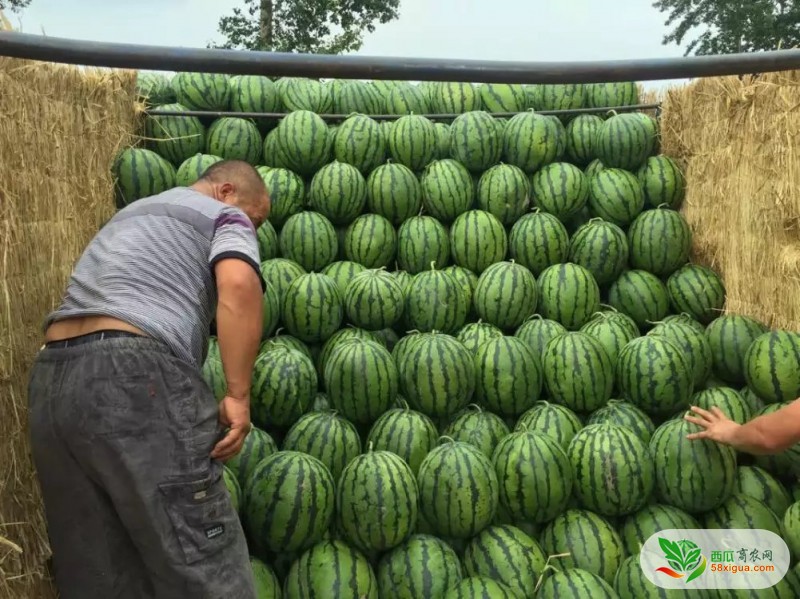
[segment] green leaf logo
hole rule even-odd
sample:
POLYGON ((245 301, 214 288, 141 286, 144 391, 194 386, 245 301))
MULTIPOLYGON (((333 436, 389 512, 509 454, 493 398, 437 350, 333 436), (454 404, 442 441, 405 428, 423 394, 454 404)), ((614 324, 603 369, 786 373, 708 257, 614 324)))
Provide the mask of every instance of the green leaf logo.
POLYGON ((697 544, 688 540, 682 540, 675 542, 669 540, 669 539, 658 537, 659 544, 670 567, 666 567, 658 568, 657 571, 668 575, 674 578, 682 578, 688 574, 685 582, 687 583, 697 578, 705 571, 706 565, 706 560, 697 544))

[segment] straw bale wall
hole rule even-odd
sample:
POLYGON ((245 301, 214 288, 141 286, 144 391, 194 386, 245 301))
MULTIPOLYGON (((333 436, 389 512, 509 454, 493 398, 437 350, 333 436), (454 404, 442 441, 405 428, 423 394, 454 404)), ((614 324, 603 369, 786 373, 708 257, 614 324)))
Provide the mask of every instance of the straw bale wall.
POLYGON ((769 326, 800 331, 800 71, 749 76, 701 79, 682 87, 668 90, 663 99, 661 122, 663 153, 678 158, 685 170, 688 190, 682 211, 693 229, 695 261, 710 266, 722 275, 727 289, 726 312, 743 314, 759 319, 769 326))
POLYGON ((4 431, 0 438, 0 598, 53 597, 46 569, 49 551, 40 496, 29 451, 27 427, 26 395, 28 370, 41 343, 41 320, 56 305, 75 260, 99 227, 114 212, 113 183, 109 166, 118 149, 132 143, 136 125, 135 96, 135 72, 87 70, 0 57, 0 250, 0 420, 4 431))

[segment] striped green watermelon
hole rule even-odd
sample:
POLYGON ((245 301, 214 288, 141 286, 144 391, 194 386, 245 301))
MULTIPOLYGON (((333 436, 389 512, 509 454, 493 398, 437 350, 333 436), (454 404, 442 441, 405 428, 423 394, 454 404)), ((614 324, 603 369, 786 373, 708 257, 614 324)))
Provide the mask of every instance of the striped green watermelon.
POLYGON ((586 425, 574 436, 566 452, 575 474, 573 490, 581 507, 601 515, 614 517, 632 514, 646 505, 650 499, 654 486, 653 463, 647 444, 632 431, 625 427, 608 422, 586 425))
POLYGON ((280 582, 274 571, 262 561, 250 555, 250 562, 253 574, 256 592, 256 599, 281 599, 281 587, 280 582))
POLYGON ((279 243, 278 236, 272 223, 267 220, 262 223, 257 230, 257 238, 259 249, 260 263, 278 257, 279 249, 279 243))
POLYGON ((655 208, 664 205, 675 210, 679 209, 685 196, 685 178, 676 161, 666 155, 650 156, 639 169, 637 175, 644 191, 645 203, 646 208, 655 208))
POLYGON ((455 118, 450 127, 450 138, 451 142, 450 151, 452 157, 460 162, 470 171, 480 173, 496 164, 500 158, 502 150, 502 138, 499 134, 494 118, 487 112, 479 110, 464 113, 455 118))
POLYGON ((586 422, 587 426, 593 424, 608 423, 623 427, 629 430, 645 443, 649 443, 656 426, 650 417, 642 410, 630 402, 617 399, 610 399, 606 405, 592 412, 586 422))
MULTIPOLYGON (((276 129, 276 149, 288 168, 297 173, 304 176, 311 176, 330 160, 331 148, 331 140, 327 124, 315 113, 305 110, 291 112, 283 118, 276 129)), ((265 139, 265 155, 267 145, 265 139)))
POLYGON ((619 354, 630 341, 639 336, 639 332, 637 327, 630 317, 618 312, 597 312, 579 331, 596 339, 604 347, 613 367, 616 366, 619 354))
POLYGON ((289 217, 282 228, 279 237, 280 250, 283 257, 292 260, 298 264, 306 271, 311 272, 320 271, 336 260, 338 249, 338 239, 332 223, 327 217, 317 212, 309 211, 303 211, 289 217))
POLYGON ((264 135, 263 158, 263 162, 265 166, 256 168, 259 169, 280 168, 291 169, 292 165, 279 143, 279 130, 277 126, 264 135))
POLYGON ((518 417, 533 406, 540 396, 543 384, 540 358, 521 340, 515 337, 503 336, 489 341, 478 348, 475 354, 476 387, 475 392, 475 400, 485 408, 503 417, 518 417))
POLYGON ((573 489, 573 468, 565 452, 554 439, 542 433, 522 430, 510 434, 497 443, 492 459, 499 484, 499 502, 512 518, 537 523, 543 523, 551 520, 566 509, 573 489))
POLYGON ((654 460, 655 474, 655 495, 659 502, 668 504, 692 514, 697 514, 711 510, 721 505, 735 491, 737 462, 735 451, 728 446, 704 439, 690 440, 686 438, 687 434, 698 431, 699 427, 681 418, 667 421, 656 429, 650 441, 650 450, 654 460))
POLYGON ((337 330, 323 345, 317 360, 317 368, 318 372, 324 379, 324 374, 327 363, 330 356, 344 341, 351 339, 358 339, 375 342, 381 344, 375 332, 355 327, 349 326, 337 330))
POLYGON ((406 461, 415 477, 424 458, 436 445, 438 437, 438 432, 432 420, 425 414, 409 409, 407 405, 402 408, 393 408, 383 413, 374 423, 369 433, 366 444, 377 451, 390 451, 406 461))
POLYGON ((590 597, 594 599, 619 599, 610 583, 593 573, 581 568, 572 568, 562 571, 557 571, 545 578, 536 596, 541 599, 559 599, 563 597, 590 597))
POLYGON ((431 535, 415 534, 406 541, 382 557, 377 568, 377 575, 381 596, 390 596, 397 599, 416 599, 420 597, 435 599, 441 599, 449 588, 459 583, 463 576, 463 570, 458 556, 447 543, 431 535))
POLYGON ((776 330, 761 334, 755 339, 748 349, 744 359, 746 383, 765 402, 771 403, 792 401, 800 396, 800 334, 782 330, 776 330))
POLYGON ((415 172, 420 171, 434 159, 438 150, 438 138, 436 128, 432 122, 424 116, 416 115, 407 115, 401 117, 393 124, 387 141, 389 154, 394 161, 403 165, 415 172))
POLYGON ((542 356, 548 342, 557 335, 567 332, 566 328, 558 322, 542 318, 539 314, 535 314, 528 319, 515 331, 514 335, 526 343, 534 352, 538 357, 542 356))
POLYGON ((468 309, 471 312, 474 293, 479 279, 478 275, 473 271, 461 266, 452 265, 443 269, 446 273, 450 274, 462 289, 466 298, 468 309))
POLYGON ((450 264, 450 244, 448 230, 436 219, 430 216, 412 216, 401 224, 397 232, 397 260, 399 268, 412 275, 428 270, 433 262, 438 269, 442 269, 450 264))
POLYGON ((744 403, 748 408, 751 414, 754 414, 764 409, 765 403, 748 387, 746 386, 739 390, 740 395, 744 403))
POLYGON ((251 393, 251 410, 253 422, 265 429, 270 426, 289 427, 304 413, 309 409, 317 389, 318 381, 313 362, 304 354, 296 350, 277 345, 258 355, 253 368, 253 379, 251 393))
POLYGON ((463 345, 450 335, 435 332, 419 334, 396 358, 401 391, 411 407, 435 419, 451 416, 470 403, 476 386, 474 361, 473 356, 463 345))
POLYGON ((593 337, 581 332, 568 332, 552 339, 546 347, 542 360, 542 365, 548 397, 573 411, 593 411, 603 406, 611 396, 614 381, 612 363, 603 345, 593 337))
POLYGON ((553 439, 566 451, 571 441, 583 425, 579 417, 570 409, 562 405, 540 400, 535 406, 523 414, 516 423, 515 431, 524 431, 541 433, 553 439))
POLYGON ((209 111, 225 111, 229 108, 231 99, 230 76, 223 74, 187 72, 179 72, 172 78, 171 85, 178 102, 190 110, 209 111))
POLYGON ((654 129, 646 123, 642 116, 632 113, 624 113, 612 116, 606 120, 598 131, 595 141, 595 149, 597 156, 606 167, 637 171, 654 152, 656 140, 654 129))
POLYGON ((691 251, 692 233, 686 220, 679 212, 666 208, 659 208, 644 211, 635 218, 628 230, 628 240, 630 247, 631 267, 644 270, 661 277, 667 277, 687 263, 691 251))
POLYGON ((724 284, 719 276, 712 270, 703 266, 694 264, 686 264, 671 274, 666 283, 671 305, 676 312, 685 313, 701 323, 707 325, 722 312, 724 306, 726 294, 724 284))
POLYGON ((722 386, 714 388, 705 389, 694 394, 691 399, 691 405, 699 407, 709 411, 713 407, 718 407, 729 418, 740 424, 743 424, 751 419, 754 415, 749 406, 738 391, 729 387, 722 386))
POLYGON ((513 113, 520 112, 526 109, 527 105, 527 99, 523 86, 518 84, 488 83, 482 83, 479 88, 483 108, 488 112, 493 113, 513 113))
POLYGON ((584 174, 590 179, 600 172, 605 168, 601 161, 598 159, 594 159, 588 164, 584 170, 584 174))
MULTIPOLYGON (((783 477, 791 477, 795 479, 800 479, 800 443, 796 443, 790 447, 771 455, 755 455, 755 464, 761 467, 773 474, 783 477)), ((760 416, 771 414, 791 404, 791 402, 775 403, 766 406, 754 414, 756 418, 760 416)), ((773 451, 780 450, 777 446, 773 451)))
POLYGON ((419 512, 433 528, 436 535, 460 539, 471 538, 488 526, 493 520, 498 504, 499 483, 491 461, 480 450, 469 444, 461 442, 446 442, 431 451, 421 463, 417 477, 419 492, 419 512))
POLYGON ((287 599, 308 599, 314 597, 351 597, 361 599, 378 599, 378 585, 376 576, 369 561, 364 555, 341 540, 326 540, 318 543, 300 556, 292 565, 284 581, 283 596, 287 599))
POLYGON ((227 390, 227 385, 221 358, 218 341, 216 337, 210 337, 205 359, 201 371, 201 376, 208 386, 214 395, 217 401, 221 401, 224 397, 227 390))
POLYGON ((570 241, 567 230, 558 218, 537 208, 534 212, 526 214, 514 223, 509 234, 509 256, 514 260, 531 271, 537 277, 548 267, 567 261, 570 241))
POLYGON ((481 109, 481 97, 476 86, 468 82, 435 82, 431 88, 431 108, 437 114, 460 114, 481 109))
MULTIPOLYGON (((400 337, 396 331, 392 328, 385 328, 374 332, 377 339, 383 345, 391 352, 398 341, 399 341, 400 337)), ((395 280, 396 282, 396 278, 392 277, 395 280)))
POLYGON ((593 215, 622 227, 626 227, 634 221, 644 208, 644 195, 641 185, 635 175, 626 170, 606 166, 604 169, 590 178, 588 204, 593 215))
POLYGON ((206 153, 228 160, 242 160, 255 166, 259 164, 262 157, 263 147, 263 140, 257 127, 252 120, 233 117, 223 117, 215 121, 208 129, 206 144, 206 153))
POLYGON ((332 476, 325 465, 314 457, 296 451, 279 451, 260 461, 253 471, 245 486, 245 501, 243 507, 243 523, 249 539, 258 551, 286 552, 303 550, 320 541, 330 527, 334 516, 335 486, 332 476))
POLYGON ((586 90, 587 106, 597 108, 612 108, 635 105, 639 103, 639 91, 636 82, 608 82, 606 83, 595 83, 587 85, 586 90))
POLYGON ((765 504, 777 517, 782 519, 786 511, 792 503, 792 497, 784 485, 775 477, 761 467, 741 465, 738 469, 737 475, 736 492, 753 498, 765 504))
POLYGON ((344 241, 344 253, 349 260, 360 263, 367 268, 372 269, 387 267, 394 261, 397 245, 397 233, 389 220, 377 214, 364 214, 353 220, 346 230, 344 241))
POLYGON ((155 106, 172 103, 177 99, 171 85, 171 81, 169 77, 163 73, 148 71, 138 71, 136 80, 135 89, 137 94, 137 98, 144 100, 150 106, 155 106))
POLYGON ((287 169, 281 168, 270 168, 265 170, 259 166, 259 171, 270 195, 271 206, 269 221, 276 227, 282 227, 288 218, 302 211, 306 203, 306 190, 304 181, 299 175, 287 169))
POLYGON ((450 127, 448 124, 437 122, 435 126, 437 137, 437 150, 433 159, 441 159, 452 158, 450 151, 451 141, 451 136, 450 127))
POLYGON ((298 110, 307 110, 318 113, 328 113, 332 107, 332 99, 327 88, 320 82, 313 79, 301 77, 286 78, 286 83, 280 87, 281 101, 286 112, 292 112, 298 110))
POLYGON ((504 336, 502 330, 491 324, 479 320, 478 322, 469 323, 460 329, 456 337, 468 350, 474 354, 480 346, 492 339, 504 336))
POLYGON ((587 203, 589 196, 589 180, 579 168, 566 162, 555 162, 545 166, 534 174, 531 181, 532 198, 534 205, 555 216, 563 222, 576 215, 587 203))
MULTIPOLYGON (((556 516, 543 530, 540 536, 540 542, 546 554, 551 555, 571 552, 570 556, 560 557, 554 565, 563 570, 581 569, 600 577, 607 582, 612 582, 618 568, 625 556, 622 540, 615 528, 604 518, 590 511, 585 510, 569 509, 556 516)), ((584 596, 597 596, 593 594, 584 596)), ((541 591, 537 597, 542 595, 541 591)))
POLYGON ((469 576, 484 576, 505 585, 520 597, 532 596, 539 576, 543 573, 547 558, 538 543, 517 527, 509 525, 499 525, 486 528, 469 542, 464 551, 464 571, 469 576))
POLYGON ((362 444, 358 432, 353 424, 332 410, 310 412, 302 416, 291 426, 283 440, 282 449, 300 452, 313 456, 322 462, 329 469, 334 481, 338 481, 341 473, 347 465, 362 453, 362 444))
POLYGON ((699 523, 695 518, 679 508, 655 503, 651 503, 633 514, 629 515, 623 520, 619 530, 627 554, 637 554, 649 537, 658 532, 669 529, 697 529, 701 528, 699 523))
POLYGON ((269 113, 279 111, 281 100, 280 95, 275 85, 268 77, 253 75, 239 75, 230 77, 229 82, 231 90, 230 101, 231 110, 238 112, 264 112, 269 113))
POLYGON ((475 195, 475 185, 469 171, 459 162, 453 159, 444 159, 430 162, 425 169, 421 177, 421 183, 423 194, 423 206, 430 215, 445 223, 449 223, 468 210, 472 206, 475 195))
POLYGON ((705 333, 706 327, 687 313, 679 313, 677 314, 671 314, 664 318, 661 322, 664 323, 678 322, 690 326, 700 333, 705 333))
POLYGON ((506 232, 501 222, 490 213, 480 210, 469 210, 456 217, 449 230, 451 255, 456 264, 480 274, 491 265, 504 260, 508 247, 508 242, 506 232))
POLYGON ((349 223, 361 213, 366 203, 366 182, 362 174, 355 166, 342 162, 334 161, 324 166, 317 171, 312 180, 309 188, 308 201, 310 208, 325 216, 335 225, 343 225, 349 223))
POLYGON ((175 186, 177 175, 175 167, 168 161, 149 149, 128 147, 122 150, 115 158, 112 165, 112 174, 115 179, 115 197, 117 208, 121 208, 139 199, 159 194, 175 186))
POLYGON ((566 153, 572 163, 584 168, 596 158, 595 142, 597 134, 603 123, 603 121, 599 116, 587 114, 579 114, 566 125, 567 140, 566 153))
POLYGON ((336 114, 346 114, 359 113, 369 115, 381 114, 383 110, 382 103, 382 99, 380 95, 370 82, 366 82, 355 80, 350 80, 343 83, 336 91, 334 95, 334 105, 333 109, 336 114))
POLYGON ((689 324, 678 321, 663 323, 657 325, 646 334, 650 336, 661 336, 675 344, 679 349, 683 350, 693 374, 693 383, 696 388, 704 383, 711 373, 712 363, 712 354, 711 347, 704 333, 689 324))
POLYGON ((569 261, 584 267, 590 271, 600 286, 606 286, 618 278, 627 267, 629 255, 629 247, 625 232, 615 224, 596 218, 579 227, 570 240, 569 261))
POLYGON ((390 91, 386 99, 387 113, 395 115, 403 115, 414 114, 423 115, 428 113, 428 102, 423 92, 417 87, 407 82, 402 82, 390 91))
POLYGON ((188 187, 194 184, 205 172, 211 165, 222 160, 220 157, 198 153, 183 161, 177 170, 175 185, 179 187, 188 187))
POLYGON ((404 221, 419 213, 422 206, 422 188, 416 175, 407 167, 402 164, 394 163, 388 163, 379 166, 370 173, 367 182, 367 207, 370 212, 380 215, 386 218, 395 226, 401 225, 404 221))
POLYGON ((684 590, 679 588, 675 589, 668 589, 656 585, 645 576, 640 561, 640 557, 637 553, 626 558, 621 565, 614 579, 614 588, 619 599, 681 599, 685 597, 691 597, 697 599, 716 599, 715 590, 709 589, 698 589, 684 590))
POLYGON ((338 523, 346 540, 356 548, 368 554, 392 549, 407 540, 415 530, 418 510, 418 489, 414 474, 406 462, 391 451, 372 450, 356 457, 344 468, 337 484, 336 502, 338 523))
POLYGON ((282 304, 282 313, 283 323, 289 333, 307 343, 318 343, 326 341, 340 326, 343 318, 342 300, 335 282, 327 276, 314 273, 310 273, 299 276, 286 289, 282 304))
POLYGON ((442 432, 443 436, 454 440, 471 444, 481 450, 490 459, 498 443, 510 433, 509 427, 505 423, 502 418, 491 412, 483 409, 476 404, 470 404, 452 419, 442 432))
POLYGON ((449 588, 443 596, 443 599, 482 599, 488 597, 492 599, 515 599, 519 596, 505 585, 487 577, 470 576, 465 578, 455 585, 449 588))
POLYGON ((263 295, 262 326, 262 339, 265 339, 272 335, 278 325, 280 317, 280 304, 277 290, 268 282, 265 281, 265 291, 263 295))
MULTIPOLYGON (((205 128, 198 118, 152 114, 146 117, 144 126, 147 146, 176 166, 180 166, 184 161, 204 150, 206 133, 205 128)), ((184 112, 187 108, 179 104, 169 104, 158 107, 158 110, 184 112)))
POLYGON ((507 123, 503 137, 503 157, 505 162, 518 167, 528 174, 532 174, 548 164, 555 161, 560 157, 559 150, 562 149, 558 141, 559 132, 558 127, 563 128, 557 120, 555 122, 547 117, 533 112, 524 112, 513 116, 507 123))
POLYGON ((390 352, 376 341, 357 339, 350 339, 340 343, 330 354, 324 368, 324 382, 331 405, 346 418, 358 424, 369 424, 389 408, 395 400, 398 393, 398 370, 390 352))
POLYGON ((536 107, 537 110, 544 111, 571 110, 582 108, 584 106, 585 94, 584 84, 546 84, 540 86, 538 95, 539 103, 536 107))
POLYGON ((467 299, 460 285, 451 275, 444 271, 431 268, 415 275, 407 288, 404 308, 405 320, 410 329, 427 332, 434 331, 440 331, 446 333, 454 333, 464 325, 468 311, 467 299))
POLYGON ((362 264, 355 262, 346 260, 331 263, 320 272, 331 278, 336 284, 340 294, 344 300, 344 297, 347 286, 353 279, 357 275, 367 270, 362 264))
POLYGON ((300 265, 293 261, 286 258, 274 258, 262 262, 260 270, 263 278, 273 286, 278 293, 279 300, 282 304, 286 291, 293 281, 307 272, 300 265))
POLYGON ((687 407, 693 390, 693 374, 690 363, 682 349, 666 338, 659 336, 638 337, 626 345, 620 353, 616 366, 616 383, 623 397, 652 416, 667 416, 687 407))
POLYGON ((733 493, 720 505, 703 514, 703 525, 710 529, 756 529, 767 530, 779 536, 781 535, 781 519, 765 504, 757 499, 747 495, 737 493, 733 493))
POLYGON ((346 287, 346 291, 343 297, 345 312, 349 321, 358 327, 370 330, 378 330, 393 326, 401 318, 403 310, 404 296, 402 289, 393 276, 384 270, 367 270, 353 278, 346 287))
POLYGON ((531 201, 530 194, 530 183, 524 172, 516 166, 507 164, 499 164, 489 168, 481 175, 477 188, 477 205, 480 209, 493 214, 504 226, 512 226, 528 210, 531 201))
POLYGON ((796 561, 800 555, 800 500, 788 506, 782 518, 783 538, 790 550, 792 558, 796 561))
POLYGON ((563 263, 551 266, 542 271, 537 281, 539 292, 538 312, 545 318, 559 322, 566 328, 573 331, 581 328, 600 307, 600 292, 598 284, 589 270, 579 265, 571 263, 563 263))
POLYGON ((531 272, 520 264, 505 261, 495 263, 484 270, 478 280, 473 299, 476 312, 483 320, 501 329, 511 331, 518 327, 535 312, 539 301, 539 291, 536 280, 531 272))
POLYGON ((608 292, 608 303, 618 311, 631 317, 642 331, 647 330, 655 323, 660 321, 668 314, 669 308, 668 292, 663 282, 656 276, 644 270, 628 270, 612 283, 608 292))
POLYGON ((768 331, 766 326, 753 318, 742 315, 729 314, 720 316, 708 324, 706 331, 707 336, 712 349, 713 369, 715 374, 724 381, 743 385, 746 381, 746 359, 748 350, 755 340, 768 331))
POLYGON ((289 335, 282 334, 280 328, 274 336, 262 341, 259 351, 260 354, 275 346, 282 346, 299 351, 305 355, 310 359, 313 359, 310 351, 307 345, 298 339, 289 335))

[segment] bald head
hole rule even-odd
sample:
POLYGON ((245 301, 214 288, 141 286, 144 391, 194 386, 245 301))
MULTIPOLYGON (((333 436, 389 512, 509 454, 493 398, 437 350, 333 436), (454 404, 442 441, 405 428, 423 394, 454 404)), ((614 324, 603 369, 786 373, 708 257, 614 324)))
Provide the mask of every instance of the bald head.
POLYGON ((215 163, 207 168, 192 188, 226 204, 235 206, 243 211, 252 220, 255 227, 259 227, 268 217, 270 209, 270 200, 268 192, 263 180, 258 172, 253 166, 246 162, 238 160, 225 160, 215 163))

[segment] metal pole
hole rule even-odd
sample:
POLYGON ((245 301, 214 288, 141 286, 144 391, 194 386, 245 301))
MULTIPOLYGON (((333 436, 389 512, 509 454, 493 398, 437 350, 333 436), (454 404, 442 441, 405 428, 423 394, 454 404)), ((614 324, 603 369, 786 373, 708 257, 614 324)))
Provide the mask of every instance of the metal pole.
POLYGON ((0 55, 19 58, 103 67, 244 74, 322 78, 389 79, 547 84, 661 80, 781 71, 800 68, 800 49, 727 55, 612 61, 564 62, 525 62, 404 58, 299 54, 213 49, 198 49, 95 42, 2 31, 0 35, 0 55))

